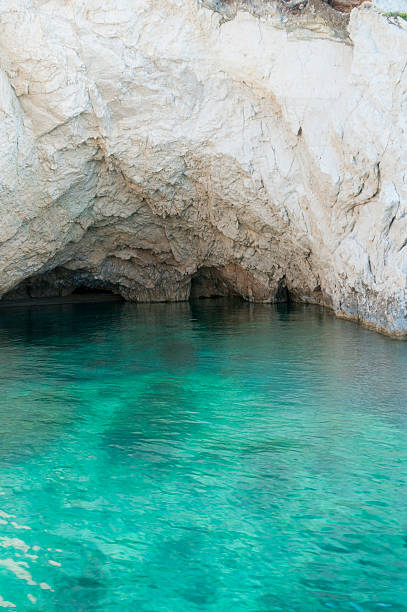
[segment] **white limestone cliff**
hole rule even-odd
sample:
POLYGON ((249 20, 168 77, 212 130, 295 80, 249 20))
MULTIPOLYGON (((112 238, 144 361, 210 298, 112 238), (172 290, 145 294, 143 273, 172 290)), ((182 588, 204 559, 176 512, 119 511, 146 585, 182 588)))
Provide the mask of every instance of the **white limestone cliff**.
POLYGON ((231 6, 187 0, 0 0, 0 145, 0 292, 69 293, 75 286, 106 287, 132 300, 180 300, 195 296, 235 293, 249 300, 268 301, 283 300, 288 290, 293 299, 331 306, 338 315, 355 318, 379 330, 401 336, 407 334, 407 21, 384 17, 367 3, 353 10, 349 19, 316 0, 305 2, 291 16, 270 5, 265 12, 231 6))

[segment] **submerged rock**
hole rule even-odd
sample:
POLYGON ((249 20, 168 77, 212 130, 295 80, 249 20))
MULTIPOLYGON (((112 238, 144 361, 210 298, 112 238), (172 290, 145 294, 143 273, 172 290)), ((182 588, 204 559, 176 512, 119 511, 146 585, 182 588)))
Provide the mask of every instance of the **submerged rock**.
POLYGON ((18 0, 12 4, 0 0, 1 90, 1 145, 0 292, 34 292, 73 291, 77 285, 107 288, 132 301, 184 300, 194 296, 237 294, 248 300, 270 302, 286 298, 328 305, 340 316, 353 317, 394 336, 406 334, 407 213, 407 24, 403 19, 383 16, 367 2, 345 15, 358 1, 308 0, 303 2, 194 0, 18 0))

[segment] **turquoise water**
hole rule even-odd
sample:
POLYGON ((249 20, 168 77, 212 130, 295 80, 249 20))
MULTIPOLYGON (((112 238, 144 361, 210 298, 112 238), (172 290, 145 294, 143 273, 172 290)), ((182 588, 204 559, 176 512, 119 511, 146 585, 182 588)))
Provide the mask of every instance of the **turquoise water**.
POLYGON ((80 304, 0 311, 0 583, 0 607, 26 611, 248 612, 341 610, 346 611, 407 610, 407 409, 406 403, 407 343, 394 341, 333 317, 319 308, 258 306, 221 300, 205 300, 185 305, 80 304))

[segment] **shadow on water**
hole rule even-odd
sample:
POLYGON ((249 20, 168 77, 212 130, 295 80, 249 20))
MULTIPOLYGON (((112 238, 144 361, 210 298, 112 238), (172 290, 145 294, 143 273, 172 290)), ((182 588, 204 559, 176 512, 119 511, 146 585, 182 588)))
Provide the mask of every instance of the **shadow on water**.
POLYGON ((114 322, 121 314, 121 310, 125 306, 121 303, 85 303, 42 306, 21 306, 10 309, 3 308, 0 312, 0 342, 9 339, 44 344, 53 340, 57 343, 62 342, 79 340, 81 336, 96 333, 99 325, 104 326, 114 322))
POLYGON ((74 570, 71 574, 60 577, 56 585, 54 603, 55 609, 61 612, 89 612, 100 610, 102 603, 107 591, 106 584, 108 580, 109 568, 108 561, 100 549, 93 545, 89 544, 85 546, 81 543, 74 545, 71 543, 69 552, 74 570))

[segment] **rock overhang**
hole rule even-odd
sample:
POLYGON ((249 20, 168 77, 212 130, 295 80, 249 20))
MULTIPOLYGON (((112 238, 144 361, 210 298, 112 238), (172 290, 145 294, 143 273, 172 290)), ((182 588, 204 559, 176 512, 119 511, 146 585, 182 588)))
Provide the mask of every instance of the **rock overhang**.
POLYGON ((98 0, 45 3, 20 1, 20 10, 1 9, 3 87, 2 238, 0 245, 0 281, 3 294, 31 277, 53 275, 60 269, 71 279, 86 278, 89 285, 112 288, 127 299, 143 301, 184 300, 200 285, 202 293, 231 292, 253 301, 278 301, 288 292, 295 299, 331 306, 337 313, 401 336, 406 330, 406 242, 405 125, 406 85, 402 59, 407 37, 402 24, 392 24, 366 4, 349 17, 326 5, 322 8, 340 21, 322 19, 322 12, 306 16, 317 0, 282 9, 277 20, 240 7, 232 20, 197 4, 167 0, 160 3, 104 2, 98 0))

